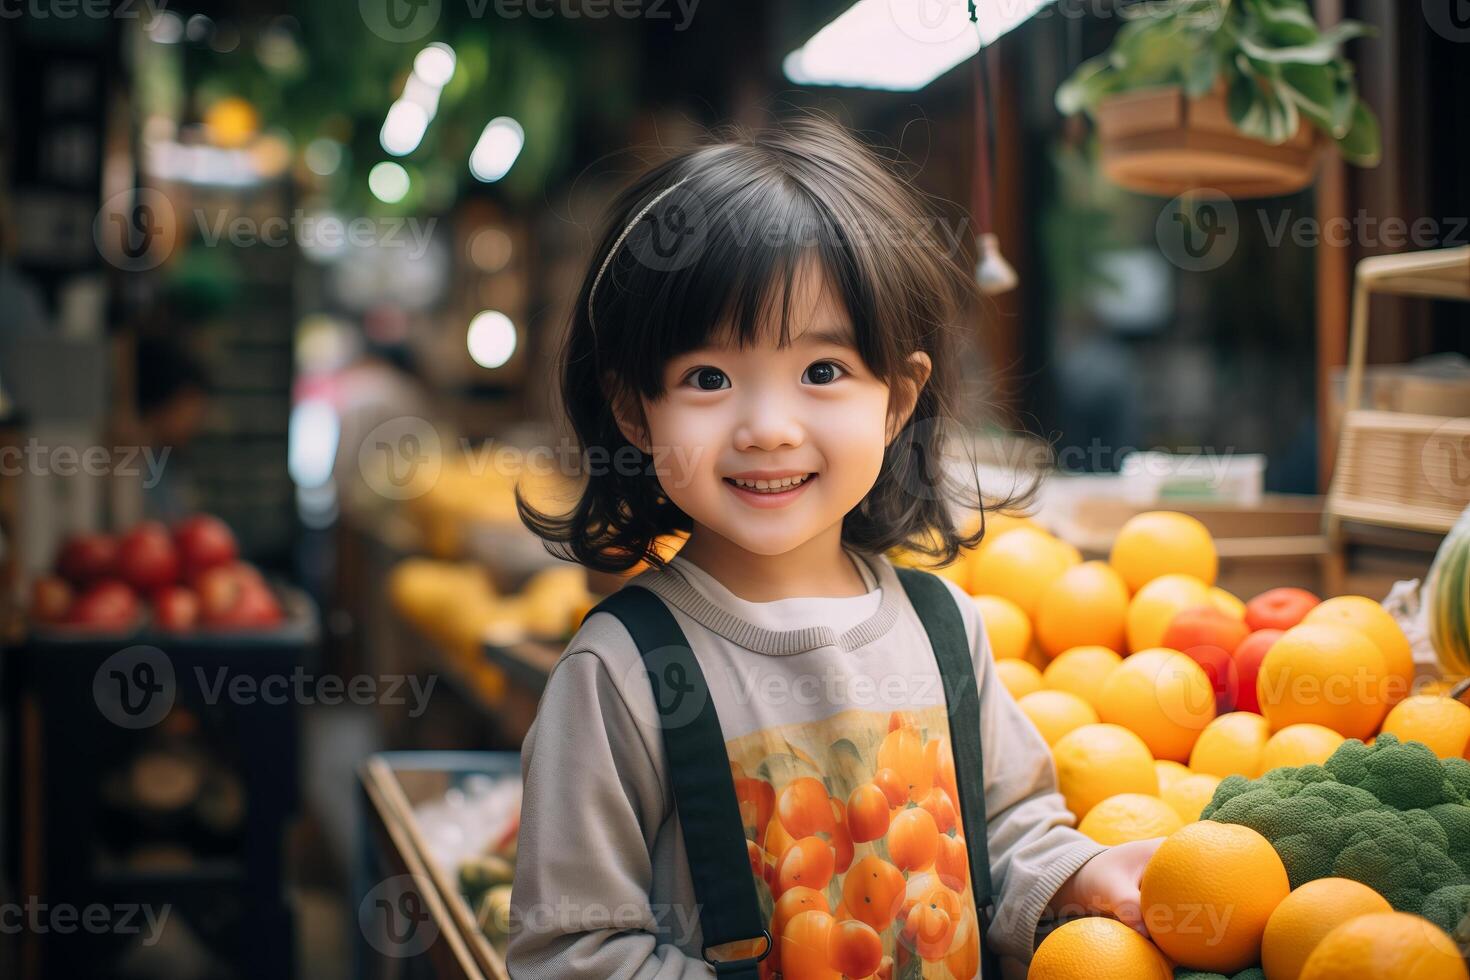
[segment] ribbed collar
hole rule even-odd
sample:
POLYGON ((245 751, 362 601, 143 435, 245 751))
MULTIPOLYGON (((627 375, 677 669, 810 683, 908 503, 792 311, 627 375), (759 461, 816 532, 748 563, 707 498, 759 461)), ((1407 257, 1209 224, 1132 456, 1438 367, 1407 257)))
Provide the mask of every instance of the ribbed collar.
POLYGON ((897 620, 901 609, 901 589, 891 565, 884 557, 848 552, 870 571, 881 594, 879 606, 868 618, 841 632, 829 625, 813 625, 787 630, 769 629, 748 621, 718 601, 720 597, 711 594, 680 567, 686 564, 677 558, 663 569, 653 569, 639 575, 633 581, 648 588, 706 628, 745 649, 768 655, 793 655, 833 645, 844 652, 854 651, 885 635, 897 620))

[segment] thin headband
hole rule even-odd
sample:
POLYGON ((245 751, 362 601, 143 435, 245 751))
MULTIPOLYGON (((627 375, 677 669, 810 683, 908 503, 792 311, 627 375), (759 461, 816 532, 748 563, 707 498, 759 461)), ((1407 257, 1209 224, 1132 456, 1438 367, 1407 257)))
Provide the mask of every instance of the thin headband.
POLYGON ((659 193, 632 218, 613 243, 600 266, 589 293, 587 304, 587 312, 589 323, 595 335, 595 324, 593 314, 593 306, 596 293, 602 279, 614 256, 625 240, 637 225, 658 202, 690 178, 685 176, 659 193))

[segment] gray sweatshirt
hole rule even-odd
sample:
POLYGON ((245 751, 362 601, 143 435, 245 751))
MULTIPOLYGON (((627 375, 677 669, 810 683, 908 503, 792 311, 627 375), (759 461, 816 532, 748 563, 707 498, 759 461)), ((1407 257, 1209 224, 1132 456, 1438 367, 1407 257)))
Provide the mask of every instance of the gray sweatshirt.
MULTIPOLYGON (((887 558, 852 555, 870 590, 855 597, 744 601, 685 558, 635 578, 669 604, 704 673, 719 716, 748 838, 763 918, 784 921, 776 901, 800 849, 816 869, 804 876, 836 919, 857 918, 875 930, 904 975, 964 979, 973 960, 974 902, 966 871, 955 872, 963 828, 944 819, 953 765, 942 684, 926 634, 887 558), (940 930, 920 952, 902 937, 903 916, 878 912, 850 871, 858 864, 915 899, 941 889, 940 904, 953 914, 953 940, 940 930), (873 804, 874 786, 887 787, 888 819, 873 804), (813 855, 807 836, 828 843, 832 860, 813 855), (922 801, 937 820, 906 813, 922 801), (933 858, 934 831, 949 839, 933 858), (876 828, 889 829, 877 839, 853 843, 876 828), (855 799, 862 813, 846 812, 855 799)), ((702 937, 679 820, 673 805, 661 733, 648 678, 632 640, 616 617, 598 613, 584 622, 553 671, 523 749, 524 794, 507 963, 513 980, 669 980, 715 976, 701 956, 702 937)), ((965 621, 980 693, 988 845, 997 905, 988 935, 1007 976, 1023 976, 1038 938, 1043 911, 1062 883, 1103 848, 1077 832, 1058 790, 1050 750, 999 680, 978 609, 951 583, 965 621)))

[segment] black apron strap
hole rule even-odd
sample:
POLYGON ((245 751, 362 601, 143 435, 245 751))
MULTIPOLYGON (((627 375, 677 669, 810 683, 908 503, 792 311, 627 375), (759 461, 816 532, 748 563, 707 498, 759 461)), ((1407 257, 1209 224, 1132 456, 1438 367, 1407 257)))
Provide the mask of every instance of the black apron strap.
POLYGON ((759 980, 757 963, 769 953, 772 940, 762 920, 747 845, 719 719, 702 672, 679 625, 660 598, 642 586, 626 586, 603 600, 587 614, 607 611, 619 619, 629 631, 647 670, 659 716, 674 800, 683 833, 702 930, 705 957, 718 976, 746 980, 759 980), (765 951, 743 960, 719 961, 709 959, 709 950, 730 943, 757 941, 765 938, 765 951))
POLYGON ((987 841, 979 696, 970 647, 961 613, 949 589, 937 575, 916 569, 895 568, 902 586, 926 630, 938 664, 946 697, 957 788, 960 796, 959 805, 969 859, 971 883, 979 918, 981 980, 1000 980, 999 962, 985 940, 994 900, 987 841))

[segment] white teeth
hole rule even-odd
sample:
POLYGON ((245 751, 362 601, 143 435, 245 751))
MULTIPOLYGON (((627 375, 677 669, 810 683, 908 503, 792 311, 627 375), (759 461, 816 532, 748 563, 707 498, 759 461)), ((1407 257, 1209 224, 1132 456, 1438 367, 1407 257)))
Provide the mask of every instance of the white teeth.
POLYGON ((802 476, 784 477, 773 480, 751 480, 739 478, 731 478, 732 482, 743 489, 767 492, 780 492, 802 484, 812 475, 807 474, 802 476))

